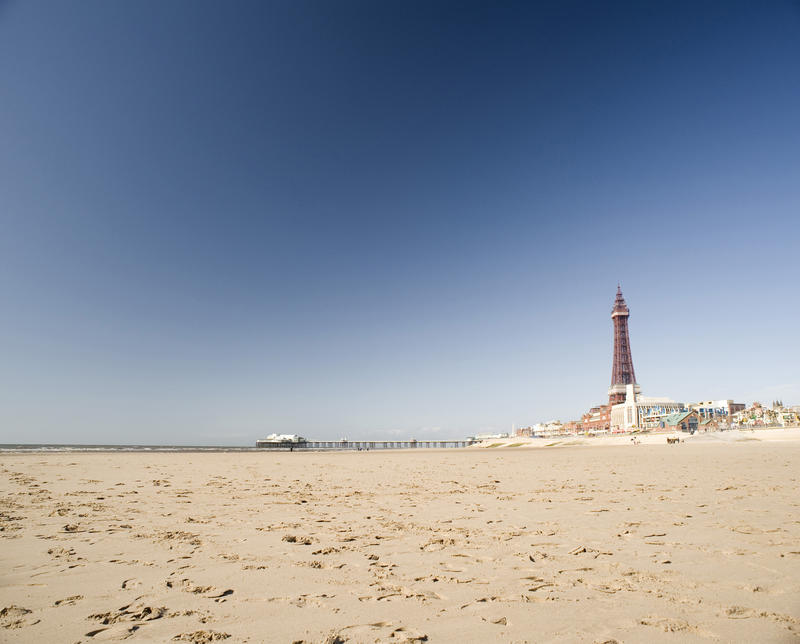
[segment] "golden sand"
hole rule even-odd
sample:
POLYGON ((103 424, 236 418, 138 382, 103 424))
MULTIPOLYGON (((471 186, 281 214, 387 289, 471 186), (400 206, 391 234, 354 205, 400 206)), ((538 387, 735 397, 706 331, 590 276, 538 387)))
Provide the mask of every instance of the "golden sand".
POLYGON ((799 641, 800 631, 800 443, 759 440, 753 440, 531 449, 519 448, 340 453, 131 453, 5 454, 0 457, 0 640, 21 642, 168 641, 286 642, 570 642, 799 641))

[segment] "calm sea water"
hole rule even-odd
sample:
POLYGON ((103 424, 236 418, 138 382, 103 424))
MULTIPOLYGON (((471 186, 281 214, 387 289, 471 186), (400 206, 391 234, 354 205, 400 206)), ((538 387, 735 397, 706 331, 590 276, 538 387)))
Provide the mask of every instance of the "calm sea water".
POLYGON ((0 444, 0 453, 7 452, 256 452, 265 450, 254 447, 232 446, 180 446, 158 445, 92 445, 70 444, 0 444))

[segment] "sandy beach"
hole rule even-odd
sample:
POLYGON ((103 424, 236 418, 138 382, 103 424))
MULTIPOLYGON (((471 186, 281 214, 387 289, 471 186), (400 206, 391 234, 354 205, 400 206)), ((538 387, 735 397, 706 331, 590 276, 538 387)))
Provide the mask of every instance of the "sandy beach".
POLYGON ((678 642, 693 641, 800 642, 800 442, 795 431, 705 436, 667 447, 663 438, 632 446, 628 439, 607 439, 533 450, 505 445, 489 449, 324 453, 5 453, 0 460, 0 640, 20 642, 169 641, 286 642, 678 642))

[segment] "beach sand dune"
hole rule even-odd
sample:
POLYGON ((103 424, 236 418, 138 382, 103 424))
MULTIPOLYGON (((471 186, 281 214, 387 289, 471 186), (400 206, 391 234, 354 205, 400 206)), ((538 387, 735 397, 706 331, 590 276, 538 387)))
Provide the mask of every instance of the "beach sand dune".
POLYGON ((3 454, 0 459, 0 641, 30 642, 171 641, 194 642, 551 642, 800 641, 800 443, 762 441, 699 441, 672 446, 654 444, 526 450, 514 448, 341 453, 113 453, 3 454))

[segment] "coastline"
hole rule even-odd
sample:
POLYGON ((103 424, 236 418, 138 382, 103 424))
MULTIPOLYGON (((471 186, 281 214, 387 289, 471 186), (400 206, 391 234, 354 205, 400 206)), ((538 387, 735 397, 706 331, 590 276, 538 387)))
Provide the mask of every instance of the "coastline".
MULTIPOLYGON (((666 437, 677 437, 683 442, 715 441, 725 443, 750 440, 767 441, 800 441, 800 427, 732 430, 694 434, 671 432, 630 433, 599 436, 570 435, 546 438, 510 437, 499 439, 487 439, 467 447, 448 447, 447 450, 485 448, 545 448, 559 447, 625 445, 630 443, 635 436, 640 444, 661 444, 666 437)), ((140 445, 126 444, 117 445, 10 443, 0 445, 0 454, 49 453, 221 453, 262 453, 268 451, 280 451, 262 447, 246 446, 140 445)), ((357 451, 350 448, 338 449, 334 448, 320 449, 298 448, 296 452, 338 452, 357 451)), ((393 451, 423 452, 419 449, 386 448, 393 451)), ((423 451, 438 451, 446 448, 427 448, 423 451)))
POLYGON ((574 435, 545 438, 515 437, 485 440, 473 447, 481 448, 504 449, 513 448, 520 449, 566 447, 620 446, 632 444, 632 439, 636 438, 639 444, 650 445, 665 444, 667 438, 678 438, 681 443, 729 444, 736 442, 758 441, 763 442, 800 442, 800 428, 796 427, 789 428, 739 429, 710 432, 698 432, 693 435, 681 432, 625 433, 595 436, 574 435))

